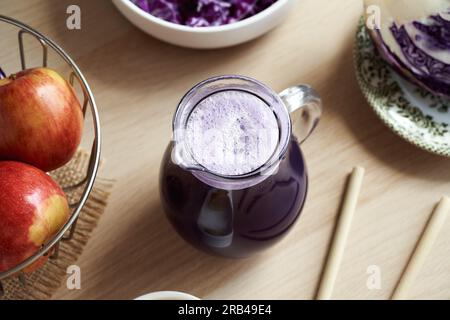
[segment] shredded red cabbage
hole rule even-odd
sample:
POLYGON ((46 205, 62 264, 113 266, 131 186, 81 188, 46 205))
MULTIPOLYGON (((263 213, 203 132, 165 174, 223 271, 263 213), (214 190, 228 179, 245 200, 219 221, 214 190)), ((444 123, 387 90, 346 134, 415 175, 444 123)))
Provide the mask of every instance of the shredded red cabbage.
POLYGON ((423 34, 427 43, 429 48, 433 49, 446 50, 450 50, 450 21, 445 19, 439 15, 430 16, 430 20, 432 20, 432 24, 425 24, 421 22, 414 21, 413 24, 416 29, 420 30, 423 34))
MULTIPOLYGON (((450 96, 450 65, 443 62, 433 57, 425 51, 419 48, 413 39, 407 33, 405 26, 398 27, 394 25, 391 27, 391 31, 399 46, 407 63, 414 67, 413 73, 416 79, 432 90, 439 94, 450 96)), ((443 41, 444 29, 440 30, 437 26, 432 27, 423 25, 429 33, 426 39, 430 46, 430 48, 441 47, 449 46, 450 43, 443 41)))
POLYGON ((242 20, 258 13, 275 3, 278 0, 129 0, 141 9, 153 15, 154 16, 173 23, 195 27, 219 26, 242 20))
POLYGON ((401 54, 397 54, 392 51, 390 46, 385 42, 380 31, 377 31, 374 38, 382 55, 399 73, 404 75, 420 85, 439 95, 450 97, 450 65, 447 60, 441 59, 434 53, 439 52, 445 53, 447 57, 450 49, 450 30, 449 9, 447 14, 439 14, 433 15, 421 21, 413 21, 409 24, 418 31, 415 35, 409 34, 406 25, 400 25, 393 23, 389 29, 396 43, 401 50, 401 54))

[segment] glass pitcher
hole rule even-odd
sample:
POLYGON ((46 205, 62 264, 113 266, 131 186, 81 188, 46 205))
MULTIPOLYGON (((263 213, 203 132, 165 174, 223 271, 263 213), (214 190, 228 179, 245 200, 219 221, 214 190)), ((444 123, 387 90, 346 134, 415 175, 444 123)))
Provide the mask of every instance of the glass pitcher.
POLYGON ((247 257, 270 246, 282 238, 294 224, 299 216, 305 202, 308 184, 308 178, 304 159, 300 145, 314 129, 320 118, 322 109, 321 99, 309 85, 300 85, 286 89, 279 94, 259 81, 243 76, 227 75, 208 79, 194 86, 181 100, 173 118, 173 138, 164 155, 160 171, 160 194, 163 206, 169 220, 176 230, 187 242, 204 251, 229 257, 247 257), (251 171, 233 175, 215 171, 201 163, 192 152, 196 139, 187 139, 189 118, 193 115, 196 108, 219 92, 222 93, 233 92, 249 94, 263 102, 272 111, 277 127, 276 142, 273 153, 259 166, 251 171))

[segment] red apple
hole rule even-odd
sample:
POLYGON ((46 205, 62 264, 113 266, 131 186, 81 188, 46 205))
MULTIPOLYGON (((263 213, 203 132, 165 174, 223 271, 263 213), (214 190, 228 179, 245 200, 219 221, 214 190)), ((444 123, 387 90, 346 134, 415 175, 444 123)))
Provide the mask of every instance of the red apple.
POLYGON ((44 171, 51 171, 64 165, 72 158, 80 143, 83 127, 83 118, 81 106, 71 85, 56 72, 47 68, 35 68, 23 71, 0 80, 0 160, 10 160, 24 162, 34 166, 44 171))
MULTIPOLYGON (((68 219, 70 212, 68 202, 63 191, 51 177, 39 169, 23 163, 8 161, 0 161, 0 272, 11 269, 35 253, 43 245, 47 242, 61 229, 68 219)), ((43 257, 24 271, 32 271, 44 263, 47 257, 43 257)))

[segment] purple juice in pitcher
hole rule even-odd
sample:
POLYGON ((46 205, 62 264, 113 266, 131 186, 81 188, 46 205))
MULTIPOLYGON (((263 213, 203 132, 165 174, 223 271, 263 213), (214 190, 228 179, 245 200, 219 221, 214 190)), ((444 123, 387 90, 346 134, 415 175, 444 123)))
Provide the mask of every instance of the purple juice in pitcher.
POLYGON ((191 244, 204 251, 231 257, 246 257, 271 245, 280 239, 292 226, 298 217, 305 201, 307 189, 307 176, 303 156, 297 141, 291 134, 289 112, 278 97, 273 100, 267 99, 258 94, 258 90, 269 90, 265 87, 252 90, 248 87, 236 86, 210 90, 185 109, 180 105, 175 118, 183 118, 181 127, 182 133, 176 133, 183 139, 170 143, 163 158, 160 176, 160 190, 163 206, 170 221, 180 235, 191 244), (177 142, 183 149, 182 155, 188 158, 192 166, 180 164, 174 154, 177 142))

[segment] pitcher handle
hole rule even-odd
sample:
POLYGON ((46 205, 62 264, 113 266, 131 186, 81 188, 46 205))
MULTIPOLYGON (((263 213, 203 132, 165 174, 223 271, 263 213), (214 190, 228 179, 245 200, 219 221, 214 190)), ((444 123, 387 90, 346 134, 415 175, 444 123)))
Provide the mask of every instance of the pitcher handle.
POLYGON ((322 113, 322 100, 316 91, 309 85, 302 84, 288 88, 282 91, 279 95, 291 115, 292 129, 294 136, 298 139, 299 143, 303 143, 309 136, 313 132, 319 121, 322 113))

